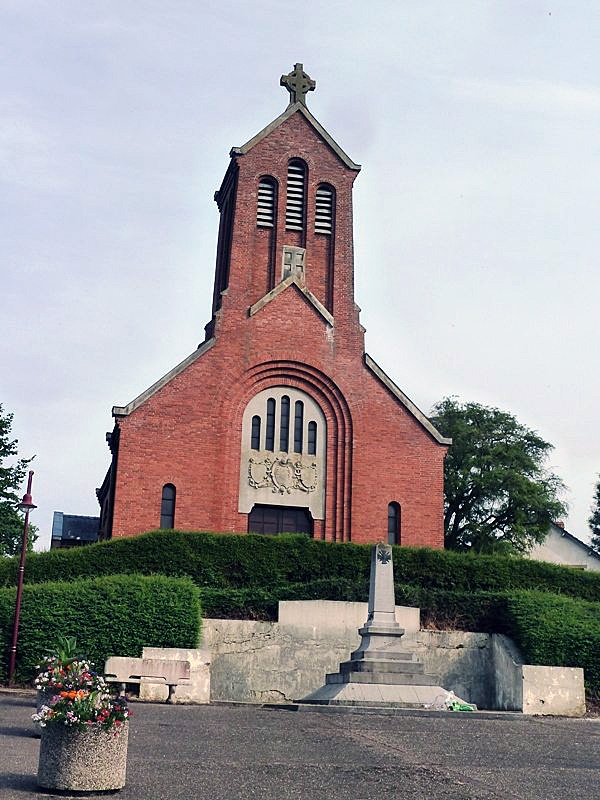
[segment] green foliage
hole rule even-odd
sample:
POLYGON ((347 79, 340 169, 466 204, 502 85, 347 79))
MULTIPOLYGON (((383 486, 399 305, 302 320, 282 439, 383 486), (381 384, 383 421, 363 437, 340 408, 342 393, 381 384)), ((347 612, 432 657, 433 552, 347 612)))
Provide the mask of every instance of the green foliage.
POLYGON ((535 432, 521 424, 510 414, 474 403, 461 404, 448 397, 434 407, 431 420, 443 435, 451 437, 453 441, 445 460, 445 510, 444 519, 446 547, 456 550, 473 549, 481 553, 523 553, 545 538, 550 522, 565 513, 567 507, 558 497, 564 486, 558 477, 545 469, 545 462, 552 447, 535 432))
POLYGON ((600 690, 600 604, 541 592, 518 592, 507 597, 507 609, 510 622, 509 633, 517 643, 527 663, 542 665, 556 665, 570 667, 580 667, 584 669, 586 687, 593 692, 600 690))
MULTIPOLYGON (((188 577, 204 591, 253 590, 258 588, 281 591, 285 587, 305 585, 310 592, 331 592, 341 599, 342 586, 352 593, 367 590, 370 566, 370 545, 338 544, 319 541, 300 535, 272 536, 220 534, 200 532, 157 531, 146 534, 73 549, 58 549, 28 556, 25 572, 25 584, 41 583, 49 579, 67 581, 113 574, 162 574, 172 577, 188 577)), ((600 573, 587 572, 516 557, 495 556, 420 548, 394 547, 394 570, 397 583, 444 591, 477 592, 495 592, 513 589, 535 589, 600 601, 600 573)), ((0 559, 0 586, 16 586, 18 559, 0 559)))
POLYGON ((340 578, 326 579, 322 578, 304 583, 292 583, 267 586, 253 586, 246 588, 221 588, 217 589, 206 587, 201 588, 202 607, 207 618, 220 618, 266 620, 277 620, 279 600, 314 600, 318 599, 366 602, 368 598, 368 582, 361 578, 354 580, 340 578))
MULTIPOLYGON (((246 588, 250 585, 267 586, 277 584, 304 582, 319 578, 333 578, 359 574, 369 577, 369 550, 364 546, 349 544, 339 545, 312 540, 302 535, 286 535, 275 537, 252 535, 228 535, 199 532, 157 531, 135 537, 130 537, 73 549, 58 549, 45 553, 34 553, 26 559, 25 582, 38 583, 51 579, 66 580, 112 574, 160 574, 191 577, 198 586, 246 588)), ((18 563, 14 560, 0 560, 0 585, 15 585, 18 563)))
POLYGON ((600 474, 595 490, 594 498, 590 516, 588 522, 592 535, 591 544, 596 550, 600 551, 600 474))
MULTIPOLYGON (((17 495, 17 490, 24 480, 26 468, 32 459, 13 459, 17 454, 17 440, 11 440, 10 436, 13 414, 5 413, 0 403, 0 556, 13 556, 21 551, 24 522, 23 516, 17 508, 21 498, 17 495), (4 463, 7 459, 13 462, 10 466, 4 463)), ((30 524, 28 535, 28 550, 32 549, 33 543, 37 538, 36 527, 30 524)))
MULTIPOLYGON (((86 547, 30 554, 25 572, 24 627, 22 679, 29 679, 40 656, 47 652, 59 634, 74 636, 99 665, 109 655, 139 655, 142 645, 169 646, 195 646, 199 594, 206 617, 276 620, 278 601, 315 599, 367 601, 371 546, 327 543, 296 535, 278 537, 161 531, 86 547), (72 583, 44 583, 49 577, 72 583)), ((395 595, 398 604, 421 607, 423 625, 512 635, 530 663, 585 666, 588 688, 600 690, 600 673, 595 672, 595 647, 600 653, 600 641, 590 620, 600 609, 600 573, 585 572, 521 558, 415 548, 394 547, 395 595), (579 631, 578 642, 570 639, 570 629, 579 631)), ((14 603, 14 589, 0 590, 0 631, 4 625, 4 641, 8 643, 14 603)), ((16 558, 0 560, 0 581, 8 586, 16 583, 16 558)))
MULTIPOLYGON (((101 670, 107 657, 112 655, 140 657, 143 646, 170 647, 196 647, 199 639, 200 621, 199 591, 189 579, 174 579, 161 576, 144 577, 137 575, 115 576, 78 580, 70 583, 52 582, 24 587, 17 657, 17 681, 28 682, 36 675, 36 667, 60 637, 76 637, 79 649, 101 670)), ((15 597, 15 589, 0 589, 0 640, 3 644, 0 665, 0 678, 5 680, 13 620, 15 597)))

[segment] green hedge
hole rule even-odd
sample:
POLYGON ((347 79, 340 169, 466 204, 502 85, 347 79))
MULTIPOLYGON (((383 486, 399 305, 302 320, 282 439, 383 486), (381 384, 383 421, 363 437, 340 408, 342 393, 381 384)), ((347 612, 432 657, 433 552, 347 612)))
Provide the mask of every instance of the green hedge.
POLYGON ((520 648, 526 663, 572 667, 584 668, 586 688, 594 693, 600 692, 600 604, 542 592, 517 592, 507 597, 507 609, 510 626, 509 632, 520 648))
MULTIPOLYGON (((140 657, 143 646, 171 647, 196 647, 199 641, 201 609, 198 588, 188 579, 174 579, 161 576, 146 577, 133 575, 115 576, 80 580, 69 583, 52 582, 24 587, 19 634, 16 679, 21 682, 29 682, 35 674, 40 658, 52 648, 60 635, 75 636, 82 650, 101 670, 107 657, 113 655, 140 657)), ((0 662, 0 680, 6 680, 15 602, 15 589, 0 589, 0 640, 2 647, 0 662)))
POLYGON ((366 602, 368 598, 368 581, 360 580, 334 579, 321 579, 305 583, 281 584, 269 587, 260 587, 252 586, 244 589, 203 587, 200 589, 203 611, 206 618, 219 618, 265 620, 276 621, 278 617, 278 601, 283 600, 313 600, 317 599, 366 602))
MULTIPOLYGON (((308 583, 323 580, 358 582, 368 581, 370 557, 367 545, 325 543, 294 534, 277 537, 196 532, 163 531, 74 549, 62 549, 28 555, 25 573, 25 583, 40 583, 49 579, 69 581, 85 577, 126 573, 163 574, 175 577, 189 576, 199 587, 245 589, 308 583)), ((421 548, 396 547, 394 551, 395 578, 398 583, 444 592, 501 592, 511 590, 536 590, 568 595, 592 601, 600 601, 600 573, 590 573, 521 558, 467 554, 421 548)), ((16 559, 0 559, 0 586, 15 585, 18 564, 16 559)))

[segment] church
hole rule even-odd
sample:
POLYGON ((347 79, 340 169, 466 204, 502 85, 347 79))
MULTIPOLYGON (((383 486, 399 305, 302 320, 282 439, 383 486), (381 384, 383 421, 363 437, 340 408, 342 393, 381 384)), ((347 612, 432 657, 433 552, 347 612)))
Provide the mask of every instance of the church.
POLYGON ((159 528, 271 534, 296 531, 326 541, 368 543, 382 540, 401 545, 443 547, 443 463, 450 439, 444 438, 366 351, 354 291, 352 189, 360 168, 329 135, 307 108, 307 95, 317 85, 298 64, 280 81, 291 97, 284 112, 240 147, 231 149, 229 165, 215 199, 220 213, 212 311, 203 342, 187 358, 125 406, 113 406, 114 430, 107 437, 113 460, 97 495, 101 507, 100 539, 124 537, 159 528))

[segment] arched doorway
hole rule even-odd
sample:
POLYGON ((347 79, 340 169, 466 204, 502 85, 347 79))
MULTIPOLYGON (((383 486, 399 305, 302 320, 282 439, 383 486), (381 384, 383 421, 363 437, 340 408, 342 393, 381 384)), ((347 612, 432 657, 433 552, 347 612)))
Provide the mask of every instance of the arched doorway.
POLYGON ((255 504, 248 517, 248 533, 254 533, 275 535, 283 533, 300 533, 312 536, 313 530, 313 521, 309 510, 305 508, 255 504))

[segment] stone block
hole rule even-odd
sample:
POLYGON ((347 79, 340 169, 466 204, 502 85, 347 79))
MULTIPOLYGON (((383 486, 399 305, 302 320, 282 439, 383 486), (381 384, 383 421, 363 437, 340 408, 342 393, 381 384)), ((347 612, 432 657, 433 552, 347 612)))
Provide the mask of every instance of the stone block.
MULTIPOLYGON (((163 648, 145 647, 142 654, 142 658, 178 661, 187 661, 190 665, 190 675, 189 680, 183 681, 177 685, 171 698, 172 703, 186 703, 205 704, 210 702, 210 651, 201 649, 171 648, 163 648)), ((157 701, 164 701, 168 698, 169 690, 167 685, 153 683, 149 680, 142 680, 140 686, 140 700, 157 701)))
MULTIPOLYGON (((316 601, 279 601, 279 625, 305 629, 312 629, 314 637, 325 636, 330 636, 332 631, 339 633, 350 630, 353 636, 357 630, 363 626, 368 615, 368 603, 336 601, 314 600, 316 601)), ((420 628, 420 609, 401 606, 395 606, 396 620, 401 628, 407 632, 417 632, 420 628)))

